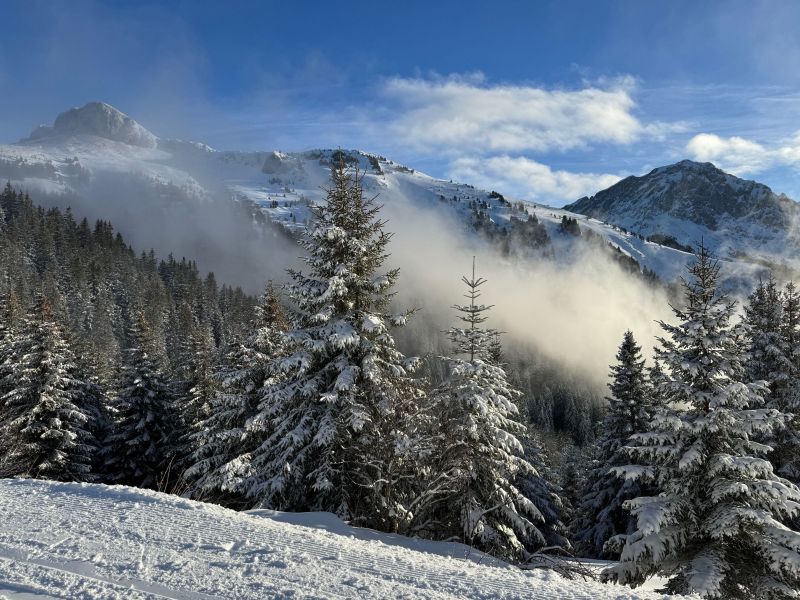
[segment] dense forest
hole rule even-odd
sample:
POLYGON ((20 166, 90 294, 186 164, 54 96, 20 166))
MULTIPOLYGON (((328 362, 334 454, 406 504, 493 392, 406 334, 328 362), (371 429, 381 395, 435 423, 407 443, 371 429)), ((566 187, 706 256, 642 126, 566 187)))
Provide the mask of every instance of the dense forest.
MULTIPOLYGON (((314 219, 300 242, 306 256, 282 290, 268 283, 260 300, 200 275, 194 262, 135 253, 107 222, 76 222, 68 211, 38 209, 27 196, 7 186, 0 199, 0 476, 117 483, 156 489, 240 509, 263 507, 293 511, 330 511, 357 525, 433 539, 457 540, 525 567, 560 564, 553 557, 575 555, 617 559, 603 577, 637 586, 656 572, 666 576, 670 592, 730 598, 790 597, 800 582, 800 296, 792 283, 758 282, 739 319, 735 302, 719 289, 719 265, 701 244, 683 286, 683 298, 657 342, 656 359, 647 366, 633 332, 623 332, 604 405, 591 403, 573 387, 553 387, 517 353, 508 353, 480 295, 489 282, 477 266, 461 279, 465 298, 453 307, 453 327, 447 330, 449 352, 415 358, 402 353, 395 339, 416 313, 396 309, 393 299, 401 274, 384 266, 390 238, 374 201, 364 196, 358 174, 336 164, 325 204, 314 208, 314 219)), ((520 224, 519 235, 537 235, 536 223, 520 224)))

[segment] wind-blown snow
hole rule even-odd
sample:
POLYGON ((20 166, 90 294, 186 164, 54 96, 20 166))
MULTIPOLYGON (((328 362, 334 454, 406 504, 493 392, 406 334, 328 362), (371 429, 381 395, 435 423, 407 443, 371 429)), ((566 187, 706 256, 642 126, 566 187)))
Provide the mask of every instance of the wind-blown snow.
POLYGON ((350 527, 327 513, 292 514, 257 511, 242 513, 154 492, 124 487, 29 480, 0 480, 0 598, 18 599, 68 598, 138 599, 279 598, 455 598, 598 599, 668 598, 660 594, 582 580, 567 580, 550 571, 522 571, 457 544, 427 542, 350 527))

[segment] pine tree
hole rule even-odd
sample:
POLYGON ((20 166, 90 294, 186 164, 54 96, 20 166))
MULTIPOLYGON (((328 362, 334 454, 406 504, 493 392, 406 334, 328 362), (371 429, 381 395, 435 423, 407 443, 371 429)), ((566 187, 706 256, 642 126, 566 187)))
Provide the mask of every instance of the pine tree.
POLYGON ((770 385, 771 399, 785 396, 784 389, 788 383, 791 368, 788 362, 782 328, 782 298, 774 280, 770 278, 767 282, 760 281, 757 287, 749 297, 745 308, 744 329, 746 337, 747 355, 745 363, 748 381, 765 381, 770 385))
POLYGON ((193 453, 191 459, 192 464, 184 476, 192 482, 193 491, 196 496, 239 507, 253 502, 247 499, 248 478, 252 476, 249 453, 257 448, 262 441, 262 436, 247 427, 248 422, 258 414, 258 404, 261 392, 270 372, 270 364, 285 353, 285 337, 288 324, 277 293, 272 283, 268 282, 261 304, 257 307, 256 330, 243 342, 231 342, 223 362, 214 375, 217 389, 210 402, 207 415, 192 435, 193 453))
POLYGON ((494 332, 487 349, 487 361, 497 365, 505 365, 505 356, 500 338, 501 332, 494 332))
POLYGON ((263 434, 263 443, 246 457, 252 473, 246 480, 247 495, 264 505, 299 510, 326 510, 380 529, 397 529, 405 517, 404 496, 399 488, 407 482, 403 470, 409 447, 406 421, 416 412, 417 388, 409 375, 416 361, 409 361, 395 347, 391 329, 404 324, 408 315, 391 315, 386 312, 398 274, 397 268, 380 273, 390 235, 383 230, 384 223, 376 217, 380 207, 364 196, 359 176, 349 174, 341 163, 332 168, 332 185, 325 205, 314 209, 315 220, 303 239, 309 273, 289 271, 292 281, 286 288, 296 307, 298 326, 286 336, 289 352, 272 363, 258 408, 259 412, 248 424, 248 429, 263 434))
POLYGON ((609 406, 595 450, 594 467, 589 476, 588 493, 583 497, 579 509, 580 519, 576 529, 575 539, 581 552, 591 557, 612 556, 619 554, 603 547, 615 536, 625 536, 635 531, 635 521, 627 510, 623 508, 625 502, 642 495, 651 495, 639 480, 626 480, 613 472, 612 468, 630 463, 624 448, 631 436, 648 431, 649 421, 653 415, 650 390, 645 372, 645 362, 641 355, 641 347, 637 344, 631 331, 627 331, 616 355, 617 363, 611 367, 611 376, 609 406))
POLYGON ((19 347, 18 342, 22 317, 22 308, 15 293, 13 291, 3 296, 0 300, 2 307, 0 311, 0 412, 3 406, 2 398, 15 387, 14 368, 20 357, 16 356, 16 351, 19 347))
POLYGON ((541 535, 534 544, 530 544, 525 548, 529 551, 539 551, 545 549, 561 548, 569 550, 571 545, 567 537, 567 528, 564 523, 566 508, 563 498, 563 490, 555 482, 557 478, 545 450, 539 441, 537 433, 529 426, 527 433, 519 437, 523 448, 522 457, 535 467, 535 471, 519 470, 514 484, 524 496, 530 500, 542 516, 542 520, 536 526, 541 535))
POLYGON ((433 391, 431 409, 438 426, 438 449, 434 458, 433 474, 437 483, 443 477, 448 484, 419 517, 430 523, 443 537, 453 537, 499 556, 518 560, 526 558, 527 548, 543 547, 548 541, 535 524, 544 522, 544 517, 534 504, 516 486, 519 477, 540 477, 537 471, 524 456, 524 449, 519 439, 525 432, 524 426, 517 420, 519 412, 515 402, 520 393, 510 385, 503 367, 487 362, 488 347, 495 332, 479 326, 487 320, 490 307, 476 302, 480 295, 479 289, 487 280, 475 276, 473 259, 472 278, 463 277, 470 305, 454 305, 461 320, 470 326, 465 328, 453 328, 448 331, 455 354, 463 354, 466 358, 444 358, 450 368, 449 377, 433 391))
POLYGON ((108 461, 106 465, 110 480, 127 485, 150 488, 164 488, 168 486, 174 459, 174 435, 176 424, 174 399, 169 386, 165 381, 161 367, 155 359, 155 342, 152 329, 142 312, 138 312, 130 333, 132 346, 126 350, 126 357, 119 384, 119 394, 115 402, 117 421, 108 440, 110 447, 108 461))
POLYGON ((55 320, 48 301, 40 294, 34 311, 25 318, 18 336, 12 342, 11 357, 13 364, 9 365, 8 374, 13 383, 0 401, 3 409, 0 419, 0 444, 5 452, 0 468, 0 477, 19 476, 71 481, 87 481, 93 478, 92 463, 96 445, 87 426, 90 417, 84 404, 84 383, 77 378, 75 362, 61 327, 55 320))
POLYGON ((562 463, 559 472, 559 484, 563 492, 562 500, 564 507, 563 511, 565 522, 573 522, 578 518, 576 513, 586 491, 586 482, 588 478, 590 463, 589 448, 577 446, 573 443, 569 443, 564 446, 562 454, 562 463))
POLYGON ((187 379, 183 383, 184 392, 178 400, 179 411, 178 420, 180 428, 178 439, 178 447, 179 467, 183 470, 192 465, 192 456, 197 449, 195 437, 211 414, 213 402, 218 388, 218 381, 215 376, 216 358, 216 350, 210 325, 206 323, 197 323, 192 328, 189 334, 185 371, 187 379))
POLYGON ((661 339, 658 354, 665 371, 666 405, 652 420, 650 432, 636 436, 632 454, 650 466, 633 465, 617 468, 628 479, 652 472, 662 493, 629 501, 639 529, 628 537, 619 564, 605 571, 605 578, 639 586, 648 576, 658 573, 669 578, 667 590, 673 593, 696 593, 709 598, 753 598, 794 597, 800 581, 800 535, 781 524, 779 520, 797 514, 800 490, 775 475, 769 462, 763 456, 770 448, 753 440, 753 436, 768 433, 781 425, 782 415, 775 410, 762 408, 767 390, 761 383, 746 383, 739 338, 731 321, 735 304, 718 290, 719 267, 701 243, 696 262, 688 269, 693 279, 684 282, 686 309, 673 309, 678 325, 660 324, 670 338, 661 339))
MULTIPOLYGON (((781 332, 785 354, 787 376, 785 383, 774 397, 771 406, 779 410, 793 415, 784 428, 776 434, 771 442, 775 446, 770 458, 777 472, 797 485, 800 485, 800 294, 793 283, 789 282, 785 287, 783 297, 781 332)), ((800 528, 800 517, 794 521, 795 528, 800 528)))
POLYGON ((469 301, 468 305, 455 305, 451 307, 457 311, 457 318, 468 325, 464 328, 451 328, 447 333, 452 345, 454 354, 463 354, 468 356, 471 363, 477 359, 489 361, 493 342, 499 342, 499 333, 495 330, 488 330, 480 327, 489 317, 484 314, 494 306, 492 305, 475 304, 481 295, 480 289, 488 280, 475 276, 475 260, 473 256, 472 277, 462 276, 462 282, 467 286, 467 291, 464 295, 469 301))

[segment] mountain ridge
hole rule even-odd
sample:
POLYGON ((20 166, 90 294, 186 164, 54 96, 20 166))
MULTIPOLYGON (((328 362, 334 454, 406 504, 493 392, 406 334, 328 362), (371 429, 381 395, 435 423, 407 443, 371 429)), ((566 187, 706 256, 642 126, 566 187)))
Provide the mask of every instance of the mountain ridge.
MULTIPOLYGON (((668 281, 676 278, 691 258, 684 245, 663 245, 663 239, 646 240, 634 223, 604 215, 583 217, 575 213, 585 198, 561 210, 483 190, 467 184, 437 179, 378 155, 356 150, 311 150, 303 152, 257 151, 218 151, 202 143, 160 138, 111 105, 95 102, 60 114, 53 125, 16 144, 0 145, 0 178, 11 180, 16 185, 48 194, 87 198, 88 203, 107 203, 109 192, 124 198, 133 178, 139 199, 146 188, 155 202, 166 194, 178 195, 182 200, 203 201, 213 198, 247 202, 258 206, 269 218, 290 231, 300 231, 310 219, 310 205, 323 199, 332 161, 338 158, 358 167, 365 175, 363 182, 369 193, 379 194, 384 204, 402 203, 405 218, 413 219, 431 209, 454 216, 466 232, 515 237, 514 229, 531 219, 540 224, 564 258, 581 256, 574 244, 581 240, 602 239, 619 252, 668 281), (578 237, 564 235, 561 220, 578 218, 578 237)), ((697 227, 684 236, 685 220, 657 231, 693 242, 703 233, 697 227)), ((704 169, 711 166, 685 161, 651 171, 666 174, 681 166, 704 169)), ((625 186, 638 179, 632 176, 616 184, 625 186)))
POLYGON ((783 254, 787 243, 793 250, 800 249, 795 229, 800 221, 800 205, 783 194, 776 194, 765 184, 736 177, 723 171, 711 163, 684 160, 657 168, 642 176, 630 176, 592 196, 584 197, 564 207, 566 210, 608 222, 646 236, 672 236, 683 245, 694 245, 701 238, 719 253, 745 249, 783 254))

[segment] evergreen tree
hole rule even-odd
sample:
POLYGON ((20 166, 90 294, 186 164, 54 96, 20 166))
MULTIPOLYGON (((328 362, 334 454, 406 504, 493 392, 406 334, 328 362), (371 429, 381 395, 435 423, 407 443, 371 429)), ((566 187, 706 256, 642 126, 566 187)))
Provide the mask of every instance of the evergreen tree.
POLYGON ((15 354, 20 348, 18 342, 22 317, 22 308, 15 293, 13 291, 0 298, 2 305, 0 312, 0 411, 2 411, 3 403, 2 398, 15 387, 14 370, 19 357, 15 354))
POLYGON ((211 414, 212 406, 218 387, 218 381, 215 376, 216 358, 216 350, 210 325, 198 323, 192 327, 189 337, 187 354, 186 377, 183 393, 178 402, 180 410, 179 418, 180 430, 178 437, 178 453, 181 470, 192 465, 192 456, 197 449, 195 437, 211 414))
POLYGON ((463 277, 470 305, 455 305, 460 320, 468 324, 467 328, 453 328, 448 331, 455 352, 469 358, 444 358, 450 368, 449 377, 433 391, 431 409, 438 427, 438 449, 433 458, 435 482, 443 478, 448 483, 419 517, 434 526, 440 536, 453 537, 502 557, 519 560, 526 558, 526 549, 542 547, 548 542, 535 524, 544 522, 544 516, 516 485, 518 478, 541 476, 524 456, 524 449, 519 438, 526 430, 517 419, 519 412, 515 402, 520 393, 512 387, 502 366, 487 362, 488 348, 495 331, 479 327, 488 317, 486 313, 491 307, 476 302, 480 295, 479 288, 487 281, 474 275, 474 259, 472 278, 463 277))
POLYGON ((12 364, 8 366, 8 376, 13 382, 0 401, 3 409, 0 418, 0 444, 5 452, 0 467, 0 477, 19 476, 71 481, 86 481, 92 479, 92 463, 96 445, 87 427, 90 417, 84 405, 84 384, 77 377, 74 359, 60 326, 55 320, 48 301, 40 295, 33 313, 26 318, 11 351, 12 364))
POLYGON ((193 454, 191 458, 192 463, 185 476, 192 482, 195 496, 235 506, 245 506, 254 500, 247 498, 248 478, 252 476, 249 453, 260 446, 262 436, 247 427, 248 422, 258 414, 258 404, 261 392, 270 372, 270 364, 285 353, 285 338, 288 324, 276 290, 269 281, 257 312, 255 331, 243 342, 231 342, 223 362, 214 375, 217 391, 211 398, 206 417, 192 434, 193 454))
POLYGON ((246 493, 264 505, 299 510, 327 510, 366 525, 389 530, 397 529, 405 517, 404 494, 400 487, 407 485, 408 421, 415 413, 419 391, 408 375, 416 362, 407 359, 396 349, 390 329, 404 324, 408 315, 391 315, 386 312, 399 271, 380 272, 390 235, 383 230, 384 223, 377 218, 379 207, 363 194, 360 178, 347 172, 343 164, 334 164, 326 205, 314 208, 315 220, 303 239, 309 273, 289 271, 292 280, 287 289, 296 306, 298 326, 286 336, 289 352, 271 364, 256 416, 249 421, 247 428, 262 434, 264 442, 245 458, 252 472, 246 480, 246 493))
POLYGON ((637 344, 631 331, 627 331, 616 357, 618 363, 611 367, 611 376, 609 406, 595 450, 594 465, 587 486, 588 492, 583 498, 579 507, 580 519, 576 528, 575 539, 581 551, 591 557, 612 556, 619 553, 604 549, 605 543, 616 536, 625 536, 635 531, 635 520, 623 506, 626 501, 644 495, 650 495, 648 488, 642 488, 642 481, 625 479, 613 472, 613 468, 631 462, 623 449, 631 436, 648 431, 649 421, 653 415, 650 390, 645 372, 645 362, 641 355, 641 347, 637 344))
MULTIPOLYGON (((797 485, 800 485, 800 294, 793 283, 789 282, 786 286, 783 295, 781 332, 788 376, 785 382, 773 399, 771 406, 781 411, 793 415, 784 428, 776 434, 771 442, 774 446, 774 451, 771 455, 771 460, 777 472, 797 485)), ((794 521, 794 528, 800 528, 800 517, 794 521)))
POLYGON ((535 467, 535 472, 528 470, 519 470, 514 484, 524 496, 530 500, 542 516, 542 520, 536 526, 541 535, 533 544, 529 543, 526 549, 530 551, 542 550, 542 546, 548 549, 557 548, 570 549, 571 545, 567 537, 567 528, 564 523, 566 508, 561 487, 555 483, 557 479, 545 450, 540 443, 536 432, 529 427, 527 433, 519 437, 523 448, 522 457, 535 467))
POLYGON ((769 384, 772 398, 782 397, 790 375, 790 366, 788 362, 782 329, 782 298, 774 280, 770 278, 767 282, 760 281, 757 287, 749 297, 745 308, 744 329, 746 336, 747 354, 745 364, 748 381, 765 381, 769 384))
POLYGON ((119 394, 114 405, 118 414, 113 433, 109 436, 110 452, 106 468, 112 481, 128 485, 153 488, 168 486, 174 459, 174 435, 176 423, 174 400, 169 386, 164 378, 162 369, 154 358, 155 341, 152 328, 145 318, 143 312, 139 312, 130 333, 132 345, 127 351, 119 385, 119 394))
POLYGON ((501 332, 494 332, 487 349, 487 361, 492 363, 492 364, 505 366, 505 357, 500 336, 501 332))
POLYGON ((753 598, 794 597, 800 581, 800 534, 786 528, 779 520, 797 514, 800 490, 774 474, 771 465, 763 456, 770 448, 753 440, 753 436, 768 433, 781 425, 782 414, 762 407, 767 390, 761 383, 746 383, 738 336, 731 321, 735 304, 718 290, 719 267, 701 243, 696 262, 689 269, 693 280, 684 283, 686 309, 673 309, 679 324, 660 324, 670 338, 660 340, 659 358, 665 370, 666 407, 653 418, 650 432, 636 436, 633 455, 651 466, 629 465, 616 469, 630 479, 654 472, 661 495, 640 497, 628 503, 637 520, 638 530, 628 537, 619 564, 605 571, 606 578, 633 585, 640 585, 648 576, 658 573, 669 578, 667 590, 673 593, 696 593, 709 598, 753 598))
POLYGON ((559 481, 560 487, 563 491, 562 499, 564 507, 563 511, 565 522, 573 522, 578 518, 576 513, 585 493, 586 482, 588 478, 590 462, 589 448, 576 445, 568 442, 563 449, 559 481))

